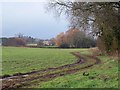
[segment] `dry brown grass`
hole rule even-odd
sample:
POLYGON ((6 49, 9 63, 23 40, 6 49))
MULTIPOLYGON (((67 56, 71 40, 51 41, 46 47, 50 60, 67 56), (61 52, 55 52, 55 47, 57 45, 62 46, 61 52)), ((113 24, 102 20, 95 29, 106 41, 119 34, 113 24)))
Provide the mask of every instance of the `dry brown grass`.
POLYGON ((94 47, 96 48, 90 48, 89 51, 93 53, 92 54, 96 56, 101 55, 102 55, 102 52, 97 48, 99 47, 94 47))
POLYGON ((89 52, 93 52, 91 53, 96 56, 100 56, 104 54, 105 55, 109 56, 110 58, 115 59, 116 57, 116 60, 120 60, 120 54, 119 56, 118 51, 109 53, 110 54, 106 54, 104 53, 100 50, 99 49, 98 47, 94 47, 96 48, 91 48, 90 47, 89 52))

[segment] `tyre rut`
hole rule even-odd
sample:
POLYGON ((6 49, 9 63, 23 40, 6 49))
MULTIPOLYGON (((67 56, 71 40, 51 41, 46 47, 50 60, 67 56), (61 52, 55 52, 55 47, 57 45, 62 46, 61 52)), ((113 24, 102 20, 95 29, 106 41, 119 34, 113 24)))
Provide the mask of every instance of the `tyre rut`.
POLYGON ((86 58, 79 54, 81 53, 77 52, 72 52, 71 54, 78 58, 78 59, 75 63, 69 64, 68 64, 61 66, 53 68, 50 68, 42 70, 35 71, 24 73, 17 74, 10 77, 4 78, 2 80, 3 84, 2 82, 2 89, 6 90, 4 89, 15 88, 20 88, 25 86, 32 85, 30 84, 34 82, 32 81, 38 81, 43 82, 53 79, 57 77, 63 76, 68 74, 72 74, 82 69, 84 69, 94 66, 95 64, 99 64, 101 62, 98 58, 94 56, 86 55, 86 57, 88 57, 94 60, 94 63, 88 65, 83 67, 79 67, 80 65, 85 63, 87 62, 86 58), (42 76, 41 74, 42 72, 42 76))

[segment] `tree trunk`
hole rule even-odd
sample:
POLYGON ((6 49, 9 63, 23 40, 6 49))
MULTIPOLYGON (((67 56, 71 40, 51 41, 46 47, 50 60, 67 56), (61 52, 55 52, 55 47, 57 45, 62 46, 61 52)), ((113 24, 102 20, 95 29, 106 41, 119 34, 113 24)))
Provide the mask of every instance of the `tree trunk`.
MULTIPOLYGON (((120 23, 120 2, 119 0, 119 4, 118 13, 118 24, 119 25, 118 27, 120 33, 120 24, 119 26, 120 23)), ((120 41, 118 37, 118 55, 120 61, 120 41)))

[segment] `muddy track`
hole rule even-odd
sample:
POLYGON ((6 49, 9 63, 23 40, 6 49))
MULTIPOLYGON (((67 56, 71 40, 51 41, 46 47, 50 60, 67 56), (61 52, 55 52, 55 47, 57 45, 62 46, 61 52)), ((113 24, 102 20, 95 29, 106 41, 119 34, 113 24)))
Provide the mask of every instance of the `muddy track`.
POLYGON ((68 64, 61 66, 53 68, 49 68, 47 69, 34 71, 25 73, 19 73, 12 75, 9 77, 2 78, 2 89, 6 90, 4 89, 15 88, 21 88, 25 86, 27 86, 34 85, 38 80, 39 84, 40 82, 44 82, 55 78, 60 76, 64 76, 65 75, 74 73, 82 69, 85 69, 93 66, 94 65, 99 64, 101 62, 97 57, 93 56, 86 55, 84 56, 80 55, 80 53, 78 52, 72 52, 71 54, 78 58, 78 59, 75 63, 69 64, 68 64), (90 61, 93 63, 83 66, 84 67, 80 67, 82 63, 82 65, 83 65, 89 61, 84 57, 87 57, 92 60, 90 61))

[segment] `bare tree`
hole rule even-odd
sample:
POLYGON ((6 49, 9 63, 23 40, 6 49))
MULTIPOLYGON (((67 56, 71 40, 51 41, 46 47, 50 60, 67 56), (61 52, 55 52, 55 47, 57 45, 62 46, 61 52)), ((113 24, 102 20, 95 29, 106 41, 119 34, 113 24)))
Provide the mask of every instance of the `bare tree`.
POLYGON ((81 30, 85 29, 88 33, 91 29, 92 30, 92 34, 100 38, 101 40, 105 45, 107 52, 111 52, 113 43, 113 40, 115 40, 118 45, 116 46, 119 46, 115 49, 119 51, 120 49, 120 17, 120 2, 80 2, 74 1, 72 2, 68 0, 63 2, 63 1, 58 0, 54 0, 48 4, 48 7, 53 9, 60 15, 62 13, 64 13, 69 16, 70 24, 71 27, 83 28, 81 30))

